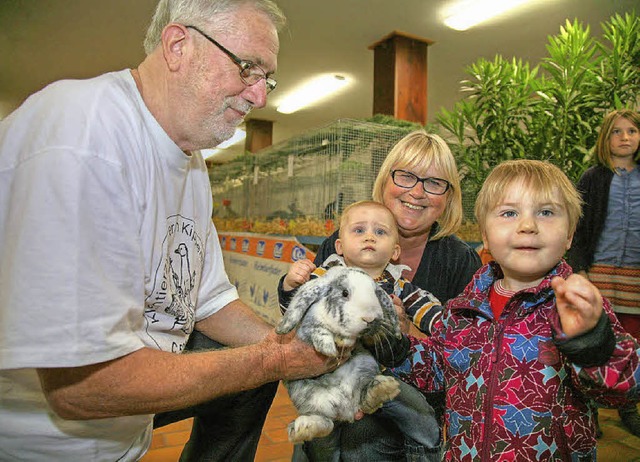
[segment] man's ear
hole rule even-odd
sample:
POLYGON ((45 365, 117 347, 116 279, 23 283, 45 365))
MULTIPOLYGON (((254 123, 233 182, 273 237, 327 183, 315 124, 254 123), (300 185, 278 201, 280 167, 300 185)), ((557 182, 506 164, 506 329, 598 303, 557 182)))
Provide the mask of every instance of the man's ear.
POLYGON ((187 39, 188 33, 185 27, 179 24, 174 23, 170 23, 163 29, 161 37, 162 43, 163 55, 170 71, 175 71, 179 70, 181 64, 185 54, 187 45, 189 42, 187 39))
POLYGON ((338 255, 343 255, 342 248, 342 244, 340 239, 337 239, 335 242, 335 250, 338 255))

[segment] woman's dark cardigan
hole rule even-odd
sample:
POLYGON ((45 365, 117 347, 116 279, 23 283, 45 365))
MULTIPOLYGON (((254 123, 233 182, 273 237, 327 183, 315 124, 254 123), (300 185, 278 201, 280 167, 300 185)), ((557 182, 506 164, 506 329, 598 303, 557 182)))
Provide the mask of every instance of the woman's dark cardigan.
POLYGON ((593 263, 596 246, 602 232, 607 214, 608 203, 610 187, 614 172, 608 168, 601 165, 597 165, 588 169, 579 180, 577 187, 583 199, 583 214, 578 224, 573 240, 572 245, 567 254, 566 259, 575 272, 587 271, 593 263))

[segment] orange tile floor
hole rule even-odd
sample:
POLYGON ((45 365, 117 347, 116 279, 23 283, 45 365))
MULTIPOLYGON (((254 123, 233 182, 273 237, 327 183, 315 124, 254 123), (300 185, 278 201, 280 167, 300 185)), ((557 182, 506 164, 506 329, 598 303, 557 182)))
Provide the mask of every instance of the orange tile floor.
MULTIPOLYGON (((298 416, 292 404, 284 387, 280 385, 267 417, 257 451, 255 461, 260 462, 281 462, 290 461, 294 448, 287 438, 286 426, 298 416)), ((178 461, 183 446, 189 438, 192 423, 191 419, 158 428, 154 431, 152 443, 150 449, 140 462, 174 462, 178 461)))
MULTIPOLYGON (((284 387, 280 385, 272 406, 268 414, 256 455, 255 462, 281 462, 290 461, 293 450, 292 444, 287 441, 286 427, 297 415, 284 387)), ((633 436, 623 428, 618 418, 617 411, 608 409, 600 409, 600 423, 605 436, 598 441, 598 460, 602 462, 640 462, 640 438, 633 436)), ((169 425, 155 430, 150 450, 141 460, 141 462, 177 462, 183 446, 188 439, 191 427, 191 419, 169 425)))

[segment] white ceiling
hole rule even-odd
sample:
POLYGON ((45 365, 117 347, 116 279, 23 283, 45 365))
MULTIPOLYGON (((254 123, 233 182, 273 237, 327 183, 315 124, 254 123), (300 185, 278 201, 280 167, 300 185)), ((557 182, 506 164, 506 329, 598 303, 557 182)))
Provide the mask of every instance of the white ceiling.
MULTIPOLYGON (((394 30, 435 41, 428 50, 428 117, 431 122, 440 107, 450 108, 459 97, 459 81, 465 78, 464 68, 481 57, 492 59, 497 53, 508 59, 515 56, 536 64, 544 54, 548 36, 557 34, 566 19, 577 19, 590 26, 595 35, 600 35, 600 24, 616 12, 640 11, 640 0, 537 0, 514 15, 498 19, 464 32, 448 29, 442 23, 441 10, 453 0, 276 0, 288 17, 289 25, 282 34, 277 75, 278 89, 270 95, 268 107, 251 113, 250 117, 274 121, 274 142, 281 141, 311 128, 322 126, 340 118, 364 118, 372 116, 373 98, 373 52, 367 48, 394 30), (348 90, 322 104, 289 115, 279 114, 275 109, 281 97, 299 82, 317 73, 326 72, 341 74, 355 80, 348 90)), ((136 66, 143 58, 142 40, 156 0, 0 0, 0 117, 5 116, 32 92, 57 79, 90 77, 106 71, 136 66)))

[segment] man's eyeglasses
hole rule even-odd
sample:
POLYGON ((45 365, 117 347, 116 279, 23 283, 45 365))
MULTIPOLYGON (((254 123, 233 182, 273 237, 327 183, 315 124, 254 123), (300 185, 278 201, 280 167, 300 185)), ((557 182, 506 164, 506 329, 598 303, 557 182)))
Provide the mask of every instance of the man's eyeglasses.
POLYGON ((410 189, 414 187, 419 182, 421 182, 425 192, 435 195, 443 195, 448 191, 451 185, 448 181, 440 178, 432 177, 421 178, 410 172, 402 170, 393 170, 390 174, 395 185, 403 188, 410 189))
POLYGON ((276 80, 267 76, 265 71, 256 64, 250 61, 242 60, 211 37, 197 27, 188 24, 186 27, 194 30, 200 34, 210 42, 216 46, 230 58, 240 69, 240 78, 246 85, 250 86, 254 85, 263 79, 265 80, 267 93, 269 93, 275 89, 277 84, 276 80))

